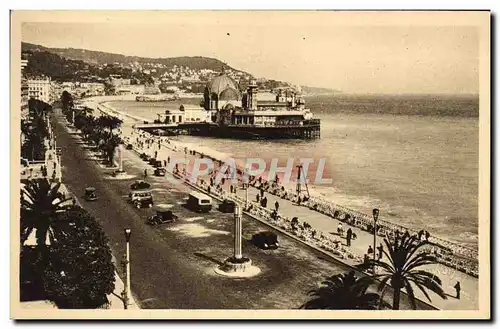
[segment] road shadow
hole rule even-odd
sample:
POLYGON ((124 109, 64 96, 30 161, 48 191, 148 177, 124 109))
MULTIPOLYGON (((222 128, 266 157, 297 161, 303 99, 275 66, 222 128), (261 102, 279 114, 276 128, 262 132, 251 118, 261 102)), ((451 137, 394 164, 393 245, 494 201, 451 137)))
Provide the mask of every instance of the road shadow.
POLYGON ((195 252, 194 255, 196 256, 204 259, 214 263, 220 266, 224 265, 224 263, 214 258, 204 254, 197 252, 195 252))

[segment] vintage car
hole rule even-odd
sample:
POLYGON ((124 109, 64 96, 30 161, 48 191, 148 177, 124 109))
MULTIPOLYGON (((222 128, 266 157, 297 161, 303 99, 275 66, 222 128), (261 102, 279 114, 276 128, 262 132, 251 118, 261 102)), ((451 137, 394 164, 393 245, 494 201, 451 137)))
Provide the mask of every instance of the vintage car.
POLYGON ((133 145, 131 144, 127 144, 126 149, 128 150, 132 150, 133 149, 133 145))
POLYGON ((233 200, 228 199, 224 199, 222 203, 220 204, 218 210, 224 213, 233 213, 235 208, 236 204, 233 200))
POLYGON ((170 209, 174 206, 155 206, 156 214, 147 218, 147 224, 154 226, 156 225, 175 222, 176 219, 177 221, 178 216, 174 215, 172 211, 170 209))
POLYGON ((274 233, 269 231, 264 231, 253 235, 252 239, 252 243, 256 245, 258 247, 262 249, 277 249, 279 246, 277 234, 274 233))
POLYGON ((87 201, 95 201, 98 199, 96 193, 96 191, 94 187, 87 187, 85 190, 84 199, 87 201))
POLYGON ((140 158, 145 161, 149 161, 150 157, 150 156, 145 153, 141 153, 140 158))
POLYGON ((157 161, 156 158, 151 157, 148 162, 150 166, 151 165, 154 165, 156 162, 157 161))
POLYGON ((212 198, 202 193, 198 192, 191 192, 188 197, 188 199, 186 205, 187 208, 197 212, 209 212, 212 208, 212 198))
POLYGON ((159 168, 163 167, 162 165, 162 161, 160 160, 156 160, 152 165, 154 166, 152 167, 159 168))
POLYGON ((129 200, 132 204, 138 208, 151 207, 153 206, 153 199, 151 187, 151 184, 144 181, 139 180, 131 184, 129 194, 129 200))
POLYGON ((130 192, 129 196, 129 200, 133 205, 139 209, 142 208, 147 208, 147 207, 151 208, 153 205, 153 200, 152 191, 150 190, 138 190, 130 192))
POLYGON ((162 177, 166 175, 166 169, 162 168, 157 168, 159 167, 155 168, 154 173, 155 176, 160 176, 162 177))

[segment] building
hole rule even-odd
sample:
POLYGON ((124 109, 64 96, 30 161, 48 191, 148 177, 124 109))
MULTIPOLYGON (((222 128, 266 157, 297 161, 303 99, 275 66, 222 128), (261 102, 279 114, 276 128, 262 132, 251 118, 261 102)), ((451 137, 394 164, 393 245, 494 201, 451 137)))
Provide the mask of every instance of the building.
POLYGON ((22 117, 26 117, 29 111, 28 107, 29 93, 29 85, 24 73, 24 69, 27 65, 29 61, 25 59, 21 59, 21 111, 21 115, 22 117))
POLYGON ((51 103, 51 81, 49 77, 40 77, 36 78, 31 78, 27 80, 28 86, 28 97, 40 100, 47 103, 51 103))

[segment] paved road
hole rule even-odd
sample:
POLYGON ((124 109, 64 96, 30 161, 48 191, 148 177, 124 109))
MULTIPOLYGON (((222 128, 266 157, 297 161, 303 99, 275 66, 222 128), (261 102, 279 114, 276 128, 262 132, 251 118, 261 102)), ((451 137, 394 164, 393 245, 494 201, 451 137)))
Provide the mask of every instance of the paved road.
MULTIPOLYGON (((187 187, 167 184, 165 178, 148 178, 154 187, 156 203, 173 203, 175 212, 181 219, 174 224, 158 227, 148 227, 144 222, 147 216, 153 214, 151 209, 135 209, 126 202, 128 187, 134 178, 127 180, 111 180, 108 171, 99 167, 78 144, 78 140, 64 129, 63 124, 57 123, 55 129, 62 152, 63 178, 69 190, 77 194, 82 193, 85 187, 94 185, 99 195, 99 201, 83 204, 98 220, 109 238, 113 254, 120 263, 124 250, 123 227, 132 228, 131 249, 132 290, 137 301, 144 308, 211 309, 271 309, 298 308, 307 298, 306 292, 327 276, 348 271, 348 267, 331 260, 293 240, 280 235, 281 248, 275 251, 263 251, 250 244, 249 240, 253 233, 268 229, 261 224, 244 218, 243 250, 262 271, 260 275, 249 279, 229 279, 217 276, 213 270, 217 265, 232 253, 232 215, 213 211, 209 214, 201 216, 190 212, 181 205, 183 197, 190 191, 187 187)), ((140 176, 145 166, 134 154, 126 152, 124 166, 127 172, 140 176)), ((408 303, 403 300, 403 307, 407 309, 408 303)), ((123 278, 123 271, 119 267, 118 272, 123 278)))

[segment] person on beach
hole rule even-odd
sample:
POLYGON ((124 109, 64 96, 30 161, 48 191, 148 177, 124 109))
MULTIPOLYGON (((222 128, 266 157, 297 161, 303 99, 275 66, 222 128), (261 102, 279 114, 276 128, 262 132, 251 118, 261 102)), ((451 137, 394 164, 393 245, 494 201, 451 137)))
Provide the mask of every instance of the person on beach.
POLYGON ((423 235, 424 235, 424 230, 420 230, 418 233, 418 240, 421 240, 423 235))
POLYGON ((457 281, 454 287, 456 291, 456 298, 459 299, 460 299, 460 295, 461 289, 460 283, 461 282, 457 281))
POLYGON ((380 247, 377 247, 378 251, 378 260, 381 260, 383 255, 383 251, 384 249, 382 243, 378 246, 380 247))
POLYGON ((339 223, 337 230, 337 232, 339 236, 343 236, 343 227, 341 223, 339 223))
POLYGON ((351 228, 350 227, 347 231, 346 236, 346 240, 347 246, 351 246, 351 242, 352 236, 353 233, 351 228))

